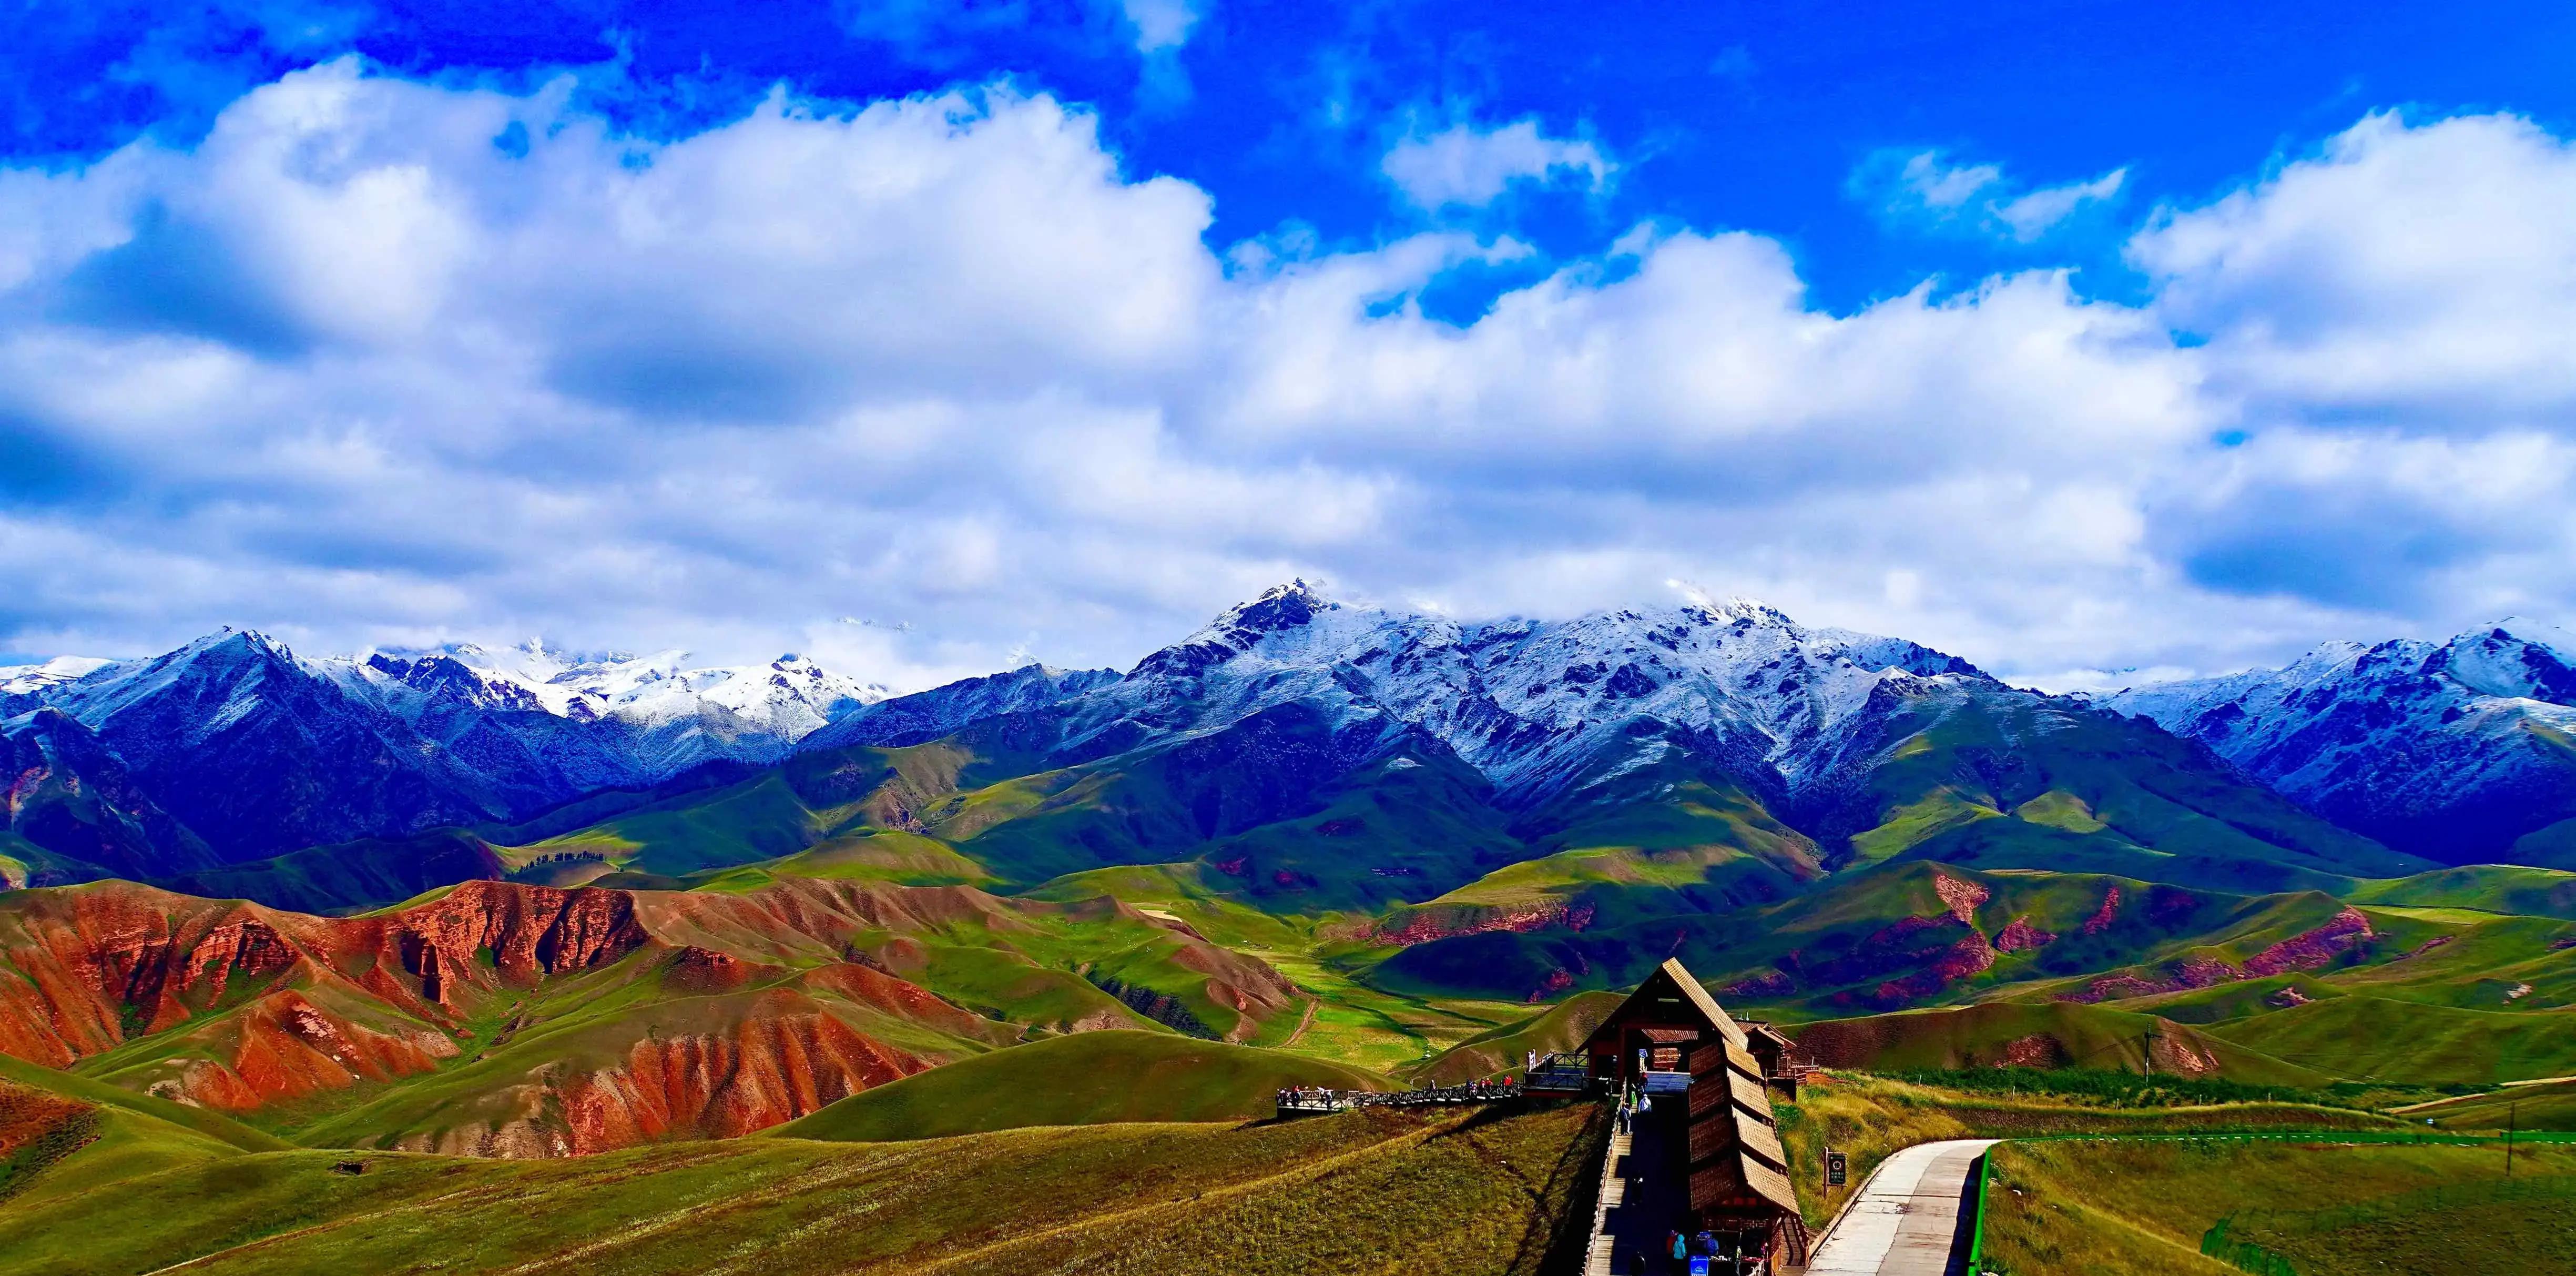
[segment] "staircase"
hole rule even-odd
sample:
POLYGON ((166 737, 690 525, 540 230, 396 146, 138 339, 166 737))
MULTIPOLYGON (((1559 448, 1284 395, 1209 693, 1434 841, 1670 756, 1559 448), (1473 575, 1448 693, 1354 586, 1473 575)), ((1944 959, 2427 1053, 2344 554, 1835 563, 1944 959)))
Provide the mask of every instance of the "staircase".
POLYGON ((1613 1276, 1614 1238, 1609 1227, 1610 1211, 1624 1203, 1627 1185, 1624 1165, 1633 1147, 1633 1134, 1614 1129, 1604 1159, 1591 1234, 1585 1258, 1584 1276, 1613 1276))

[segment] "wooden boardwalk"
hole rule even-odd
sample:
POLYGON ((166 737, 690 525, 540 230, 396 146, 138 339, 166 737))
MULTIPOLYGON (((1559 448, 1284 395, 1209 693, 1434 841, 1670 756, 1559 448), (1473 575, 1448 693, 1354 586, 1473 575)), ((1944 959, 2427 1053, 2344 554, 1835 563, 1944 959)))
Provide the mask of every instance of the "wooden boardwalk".
POLYGON ((1623 1130, 1614 1130, 1605 1156, 1590 1239, 1586 1252, 1584 1276, 1613 1276, 1613 1254, 1616 1237, 1611 1222, 1613 1212, 1625 1203, 1627 1183, 1625 1164, 1633 1150, 1634 1136, 1623 1130))
POLYGON ((1970 1241, 1961 1228, 1966 1197, 1974 1189, 1970 1172, 1994 1140, 1950 1140, 1917 1145, 1893 1154, 1870 1175, 1818 1244, 1804 1276, 1945 1276, 1963 1271, 1970 1241))

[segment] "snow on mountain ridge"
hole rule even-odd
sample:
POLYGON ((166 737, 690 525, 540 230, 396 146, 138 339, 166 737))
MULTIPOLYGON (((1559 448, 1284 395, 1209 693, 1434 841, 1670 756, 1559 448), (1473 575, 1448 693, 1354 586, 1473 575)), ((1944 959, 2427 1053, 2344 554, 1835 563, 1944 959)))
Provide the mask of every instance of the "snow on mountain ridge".
POLYGON ((2150 718, 2172 732, 2197 740, 2253 776, 2326 814, 2397 844, 2492 856, 2519 834, 2562 815, 2541 798, 2565 788, 2554 779, 2569 763, 2546 739, 2576 732, 2576 642, 2549 626, 2509 619, 2464 632, 2440 643, 2400 638, 2372 645, 2349 642, 2323 644, 2282 667, 2130 688, 2091 699, 2107 708, 2150 718))
POLYGON ((74 681, 114 662, 103 658, 75 656, 58 656, 35 664, 0 666, 0 695, 16 695, 31 694, 74 681))
MULTIPOLYGON (((1337 731, 1421 732, 1446 747, 1505 792, 1534 793, 1599 781, 1664 755, 1675 733, 1724 752, 1760 757, 1791 780, 1829 759, 1840 727, 1865 710, 1884 687, 1914 693, 1935 685, 1992 682, 1966 662, 1902 640, 1802 627, 1774 608, 1746 601, 1598 612, 1565 620, 1472 620, 1345 605, 1298 579, 1229 609, 1182 641, 1149 654, 1122 678, 1080 691, 1054 709, 1063 718, 1058 747, 1076 755, 1132 746, 1132 741, 1211 732, 1293 701, 1324 711, 1337 731)), ((848 735, 865 737, 871 728, 855 721, 848 735)))

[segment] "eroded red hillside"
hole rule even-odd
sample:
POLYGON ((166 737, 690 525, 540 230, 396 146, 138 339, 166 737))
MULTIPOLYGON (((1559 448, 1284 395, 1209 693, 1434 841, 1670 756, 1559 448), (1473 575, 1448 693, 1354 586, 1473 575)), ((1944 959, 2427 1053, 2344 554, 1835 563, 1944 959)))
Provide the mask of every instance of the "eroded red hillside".
POLYGON ((1103 919, 1163 928, 1174 964, 1205 977, 1209 999, 1242 1014, 1243 1032, 1295 1002, 1294 987, 1267 966, 1114 902, 1050 903, 1005 900, 971 889, 792 880, 744 894, 645 892, 471 881, 428 903, 359 918, 315 917, 116 882, 16 894, 0 905, 0 1051, 59 1068, 156 1036, 136 1061, 102 1060, 103 1076, 184 1102, 237 1112, 286 1103, 330 1106, 334 1092, 381 1093, 421 1074, 494 1060, 445 1111, 399 1139, 403 1146, 504 1155, 580 1154, 670 1137, 726 1137, 775 1125, 940 1061, 871 1034, 892 1019, 959 1041, 997 1044, 1018 1030, 956 1006, 869 956, 919 944, 907 936, 964 931, 1008 942, 1048 919, 1103 919), (516 1007, 554 982, 598 973, 608 989, 643 989, 639 1011, 585 1025, 578 1043, 504 1053, 526 1024, 516 1007))

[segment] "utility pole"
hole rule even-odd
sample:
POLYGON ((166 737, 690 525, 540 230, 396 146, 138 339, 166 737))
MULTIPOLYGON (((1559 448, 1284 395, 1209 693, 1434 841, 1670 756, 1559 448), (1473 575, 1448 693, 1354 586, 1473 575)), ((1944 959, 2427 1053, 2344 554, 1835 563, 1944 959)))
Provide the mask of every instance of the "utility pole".
POLYGON ((2509 1102, 2509 1114, 2506 1144, 2506 1176, 2509 1180, 2512 1176, 2513 1157, 2518 1110, 2518 1101, 2509 1102))

